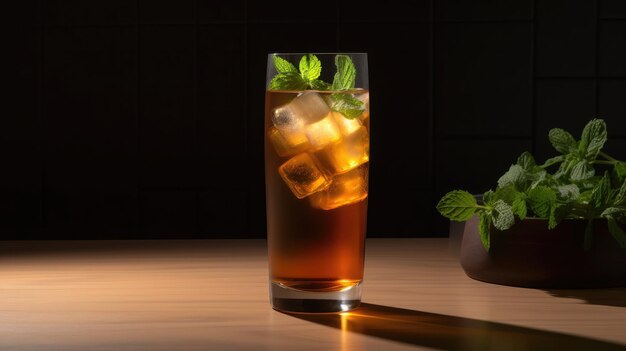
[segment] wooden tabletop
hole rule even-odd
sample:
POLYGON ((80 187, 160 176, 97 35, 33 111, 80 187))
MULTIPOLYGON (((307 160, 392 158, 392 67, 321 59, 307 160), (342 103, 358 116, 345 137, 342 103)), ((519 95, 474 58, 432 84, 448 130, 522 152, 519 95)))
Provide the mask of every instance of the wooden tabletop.
POLYGON ((367 245, 363 307, 350 313, 315 315, 289 315, 273 311, 269 306, 265 242, 257 240, 221 241, 176 241, 0 242, 0 350, 44 350, 48 351, 101 350, 384 350, 442 349, 447 350, 578 350, 626 350, 626 289, 548 291, 493 285, 472 280, 464 274, 455 257, 449 253, 447 239, 369 239, 367 245))

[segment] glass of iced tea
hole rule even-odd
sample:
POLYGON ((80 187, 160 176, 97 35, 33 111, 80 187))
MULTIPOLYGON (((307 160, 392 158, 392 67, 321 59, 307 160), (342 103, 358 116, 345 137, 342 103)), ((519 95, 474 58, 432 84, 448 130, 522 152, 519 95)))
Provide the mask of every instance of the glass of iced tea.
POLYGON ((265 108, 265 164, 270 285, 270 298, 274 309, 291 312, 334 312, 347 311, 357 307, 360 303, 364 266, 364 245, 366 230, 369 157, 369 103, 367 55, 363 53, 351 54, 269 54, 268 60, 265 108))

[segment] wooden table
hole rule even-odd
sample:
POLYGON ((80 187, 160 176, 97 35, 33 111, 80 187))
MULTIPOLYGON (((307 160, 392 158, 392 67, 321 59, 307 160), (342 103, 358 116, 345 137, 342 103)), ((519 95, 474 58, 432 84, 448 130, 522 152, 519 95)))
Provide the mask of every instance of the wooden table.
POLYGON ((447 239, 374 239, 367 242, 366 275, 363 307, 351 313, 318 315, 289 315, 273 311, 268 302, 268 292, 265 242, 257 240, 225 241, 182 241, 4 242, 0 246, 0 350, 44 350, 49 351, 100 350, 392 350, 440 349, 451 350, 537 350, 546 349, 581 350, 626 349, 626 289, 549 291, 508 287, 478 282, 466 277, 454 256, 449 253, 447 239))

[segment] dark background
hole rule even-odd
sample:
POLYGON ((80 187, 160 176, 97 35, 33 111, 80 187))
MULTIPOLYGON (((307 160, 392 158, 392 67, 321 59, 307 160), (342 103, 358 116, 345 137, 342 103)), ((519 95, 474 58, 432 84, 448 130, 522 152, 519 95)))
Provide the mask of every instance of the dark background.
POLYGON ((369 52, 372 111, 372 155, 369 224, 369 236, 446 236, 446 223, 433 210, 439 196, 456 187, 479 193, 492 186, 520 152, 530 149, 542 160, 552 152, 545 136, 551 127, 560 126, 577 135, 588 120, 597 116, 606 119, 609 129, 608 151, 621 159, 626 158, 626 0, 579 1, 452 1, 421 1, 411 5, 386 1, 373 6, 352 2, 265 2, 189 0, 155 1, 11 1, 3 3, 2 22, 3 97, 0 122, 0 239, 120 238, 256 238, 265 237, 262 129, 266 59, 269 52, 369 52))

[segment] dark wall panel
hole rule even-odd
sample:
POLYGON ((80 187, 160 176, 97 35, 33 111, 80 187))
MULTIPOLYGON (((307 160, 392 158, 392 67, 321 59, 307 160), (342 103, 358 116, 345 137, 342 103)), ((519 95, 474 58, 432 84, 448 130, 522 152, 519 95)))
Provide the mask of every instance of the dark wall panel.
POLYGON ((554 154, 545 136, 550 128, 559 126, 578 134, 589 118, 604 117, 609 127, 608 150, 616 157, 626 159, 626 7, 623 0, 555 1, 522 0, 502 1, 421 0, 410 4, 397 1, 364 5, 338 1, 316 4, 288 1, 267 3, 244 0, 9 1, 0 13, 7 97, 3 103, 6 112, 0 120, 0 239, 123 238, 261 238, 265 236, 265 201, 263 147, 263 120, 267 54, 274 52, 368 52, 372 119, 368 232, 370 236, 421 236, 446 235, 447 222, 434 211, 438 198, 448 190, 463 188, 479 193, 492 186, 520 152, 532 149, 540 160, 554 154))
POLYGON ((137 200, 136 195, 137 159, 136 116, 137 103, 136 86, 136 46, 134 30, 120 27, 68 28, 50 28, 46 31, 44 73, 43 155, 44 159, 44 208, 47 229, 59 236, 77 238, 84 236, 86 229, 95 233, 90 235, 129 233, 136 231, 137 200))

